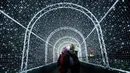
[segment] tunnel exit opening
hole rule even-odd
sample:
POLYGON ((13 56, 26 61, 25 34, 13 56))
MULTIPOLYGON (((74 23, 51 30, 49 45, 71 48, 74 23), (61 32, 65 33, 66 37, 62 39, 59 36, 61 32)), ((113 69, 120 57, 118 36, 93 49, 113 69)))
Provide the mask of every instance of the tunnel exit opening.
POLYGON ((58 51, 56 50, 55 50, 56 46, 55 45, 59 44, 57 43, 60 42, 58 48, 59 50, 59 46, 63 43, 65 42, 70 43, 68 42, 74 43, 75 40, 75 43, 79 44, 77 45, 81 47, 80 49, 79 47, 79 55, 82 60, 82 56, 83 54, 80 52, 83 51, 85 57, 87 58, 83 61, 89 62, 88 61, 88 53, 87 55, 88 51, 87 53, 87 48, 84 36, 83 37, 82 33, 77 30, 73 28, 69 27, 65 26, 67 27, 61 27, 56 29, 51 33, 50 34, 47 39, 45 46, 45 51, 46 49, 45 56, 45 61, 47 65, 48 60, 47 59, 48 53, 52 51, 49 51, 47 50, 49 45, 47 43, 53 42, 50 40, 53 39, 54 36, 52 35, 63 35, 58 33, 60 32, 64 32, 62 31, 68 32, 70 33, 64 33, 63 37, 62 38, 58 38, 58 39, 55 44, 53 50, 53 62, 56 62, 56 60, 54 60, 55 58, 55 51, 58 51), (81 41, 85 42, 82 44, 82 46, 85 46, 83 47, 80 46, 81 44, 80 45, 79 41, 83 42, 81 41), (83 40, 78 39, 80 38, 83 40), (75 35, 77 36, 72 36, 75 35), (74 41, 72 41, 73 39, 74 41), (80 37, 77 37, 78 36, 80 37), (64 39, 66 40, 63 40, 64 39))
MULTIPOLYGON (((57 60, 61 52, 61 51, 58 50, 63 49, 61 48, 66 47, 69 49, 70 48, 70 44, 74 44, 76 48, 76 49, 78 52, 78 57, 83 57, 82 56, 81 51, 81 45, 80 44, 76 39, 69 36, 64 36, 66 37, 63 37, 57 40, 54 45, 53 50, 53 62, 54 64, 57 60), (63 45, 63 47, 61 46, 63 45), (55 55, 54 56, 54 54, 55 54, 55 55)), ((81 59, 82 58, 80 58, 80 59, 81 59)))

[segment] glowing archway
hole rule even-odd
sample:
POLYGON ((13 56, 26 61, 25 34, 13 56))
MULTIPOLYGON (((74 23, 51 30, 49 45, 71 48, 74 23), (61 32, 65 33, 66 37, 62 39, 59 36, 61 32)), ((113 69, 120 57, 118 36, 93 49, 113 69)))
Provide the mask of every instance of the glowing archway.
MULTIPOLYGON (((27 27, 25 34, 23 49, 22 56, 21 69, 21 73, 22 71, 26 72, 27 68, 28 58, 29 47, 30 39, 30 35, 35 24, 42 16, 51 11, 63 8, 67 8, 75 10, 80 12, 86 15, 93 23, 95 27, 93 28, 96 28, 98 35, 99 42, 100 44, 101 52, 103 60, 104 65, 105 65, 109 66, 109 62, 108 61, 106 49, 104 41, 102 32, 101 27, 99 24, 99 22, 93 14, 87 9, 79 5, 71 3, 55 3, 57 4, 53 4, 46 7, 41 10, 32 18, 27 27)), ((52 46, 51 44, 47 43, 48 44, 52 46)))
MULTIPOLYGON (((63 37, 57 40, 54 45, 53 48, 53 64, 55 61, 55 55, 54 55, 57 49, 59 49, 58 47, 56 50, 56 45, 62 40, 66 39, 70 39, 74 41, 75 41, 75 44, 76 42, 79 47, 78 49, 79 51, 79 56, 82 57, 81 50, 81 45, 80 44, 76 39, 69 36, 64 36, 66 37, 63 37)), ((73 43, 72 41, 71 43, 73 43)))
MULTIPOLYGON (((48 44, 46 44, 50 42, 49 41, 56 32, 63 30, 70 30, 76 32, 74 33, 78 33, 83 40, 85 46, 86 58, 87 56, 86 60, 88 63, 88 59, 87 48, 84 36, 83 37, 82 33, 75 29, 70 27, 61 27, 56 29, 52 32, 51 32, 47 39, 45 46, 45 62, 47 65, 47 58, 48 50, 47 52, 48 44)), ((54 51, 54 50, 53 49, 53 51, 54 51)))
MULTIPOLYGON (((64 36, 66 37, 63 37, 57 40, 53 47, 53 64, 55 61, 55 55, 54 55, 56 51, 56 46, 61 40, 66 39, 70 39, 75 41, 78 45, 80 49, 79 50, 80 53, 79 54, 80 57, 82 57, 81 50, 81 45, 80 44, 76 39, 69 36, 64 36)), ((59 49, 58 47, 57 49, 59 49)))

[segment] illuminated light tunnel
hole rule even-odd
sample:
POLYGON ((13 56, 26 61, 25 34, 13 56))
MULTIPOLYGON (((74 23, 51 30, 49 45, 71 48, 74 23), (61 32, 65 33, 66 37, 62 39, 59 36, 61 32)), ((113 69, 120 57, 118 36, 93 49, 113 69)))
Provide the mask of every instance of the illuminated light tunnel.
MULTIPOLYGON (((74 1, 65 1, 61 2, 57 0, 53 2, 45 1, 41 1, 40 3, 40 0, 33 4, 32 5, 27 2, 24 0, 20 0, 16 1, 20 4, 15 4, 15 2, 9 0, 6 1, 2 1, 1 5, 0 16, 1 16, 0 21, 0 28, 1 42, 0 65, 0 72, 5 73, 28 73, 41 68, 56 64, 58 58, 60 54, 63 47, 69 47, 70 44, 74 44, 75 47, 78 52, 78 57, 81 63, 101 67, 104 69, 107 69, 111 71, 124 72, 129 72, 130 70, 130 59, 129 61, 130 53, 129 48, 130 43, 129 39, 130 27, 130 8, 129 10, 130 5, 127 0, 123 0, 119 1, 120 0, 100 1, 85 1, 79 0, 78 2, 74 1), (96 5, 100 7, 96 10, 96 5), (105 3, 102 7, 101 3, 105 3), (35 8, 31 8, 31 6, 33 7, 35 8), (95 6, 92 5, 95 4, 95 6), (89 6, 90 3, 90 8, 89 6), (18 6, 21 5, 23 6, 18 6), (120 24, 119 26, 117 25, 120 24)), ((30 3, 33 2, 34 1, 30 1, 30 3)))

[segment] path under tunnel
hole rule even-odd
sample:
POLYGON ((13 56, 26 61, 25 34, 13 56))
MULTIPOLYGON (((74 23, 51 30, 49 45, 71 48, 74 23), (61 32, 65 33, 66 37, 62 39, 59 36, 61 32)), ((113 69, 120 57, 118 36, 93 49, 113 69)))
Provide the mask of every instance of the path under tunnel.
MULTIPOLYGON (((110 69, 97 66, 91 65, 92 64, 88 64, 81 62, 80 63, 81 67, 80 65, 80 73, 123 73, 115 70, 110 69)), ((33 70, 28 72, 29 73, 60 73, 58 70, 57 64, 55 63, 53 64, 51 64, 38 69, 33 70)), ((68 73, 71 73, 69 70, 68 73)))

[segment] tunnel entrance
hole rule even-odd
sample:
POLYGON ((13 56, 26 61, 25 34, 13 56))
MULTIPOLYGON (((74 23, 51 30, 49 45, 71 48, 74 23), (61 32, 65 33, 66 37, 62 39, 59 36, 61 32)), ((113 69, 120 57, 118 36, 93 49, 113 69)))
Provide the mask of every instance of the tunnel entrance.
MULTIPOLYGON (((52 44, 53 40, 58 40, 61 36, 61 35, 57 35, 58 38, 53 38, 51 42, 50 41, 52 34, 54 34, 54 32, 50 30, 53 30, 58 29, 58 30, 55 31, 59 31, 59 29, 58 28, 66 29, 70 28, 72 28, 68 30, 75 29, 76 29, 76 32, 79 32, 80 36, 78 35, 74 35, 71 33, 70 32, 67 36, 74 38, 76 37, 79 38, 80 41, 81 50, 80 48, 79 50, 79 55, 80 55, 82 59, 80 60, 86 63, 91 63, 88 58, 88 52, 86 51, 90 50, 86 48, 93 48, 93 44, 89 43, 92 40, 86 40, 87 38, 91 39, 93 38, 89 38, 94 31, 94 34, 96 34, 92 36, 97 38, 95 40, 99 47, 100 48, 96 49, 98 48, 94 49, 101 52, 96 52, 100 54, 100 60, 96 58, 94 59, 97 59, 97 62, 100 61, 102 62, 100 63, 95 63, 96 65, 101 64, 103 66, 109 66, 108 57, 107 59, 107 54, 104 41, 102 31, 99 22, 91 12, 87 9, 79 5, 71 3, 58 3, 46 7, 42 9, 42 10, 37 13, 36 14, 29 23, 27 27, 27 29, 25 33, 24 44, 23 48, 23 52, 21 66, 21 72, 26 72, 35 68, 37 68, 42 67, 38 65, 41 65, 42 63, 42 66, 47 65, 55 62, 55 51, 52 44), (84 23, 86 24, 81 23, 82 21, 78 24, 74 26, 73 25, 79 21, 75 22, 72 20, 72 22, 70 22, 64 21, 64 19, 63 18, 70 18, 66 17, 61 18, 63 21, 59 19, 58 24, 53 27, 51 27, 55 25, 45 22, 47 21, 43 22, 44 17, 49 14, 54 14, 54 11, 59 11, 58 13, 60 13, 60 11, 65 12, 67 11, 70 13, 67 14, 71 13, 72 16, 75 16, 75 17, 71 17, 74 18, 75 18, 74 20, 76 20, 76 17, 76 15, 73 15, 72 11, 73 12, 80 13, 79 15, 83 16, 83 18, 85 18, 83 22, 86 20, 89 22, 88 24, 84 23), (44 42, 38 42, 35 44, 39 43, 38 45, 39 45, 35 51, 31 48, 30 44, 34 43, 30 40, 33 40, 34 37, 32 38, 31 34, 36 35, 35 33, 32 33, 32 31, 38 33, 39 37, 40 36, 44 38, 37 37, 41 39, 44 42), (38 63, 34 66, 38 66, 36 67, 33 67, 31 64, 32 60, 28 60, 30 59, 29 57, 31 56, 38 59, 40 59, 36 56, 38 55, 34 55, 35 52, 39 51, 37 52, 41 53, 41 49, 44 49, 42 51, 44 57, 40 57, 43 63, 36 62, 38 63), (54 52, 52 57, 50 59, 49 55, 50 56, 48 51, 52 51, 49 53, 51 54, 53 50, 53 53, 54 52), (78 27, 84 27, 84 29, 81 29, 78 27), (30 53, 30 51, 33 51, 33 53, 30 53), (61 21, 62 25, 59 24, 61 21), (64 26, 65 26, 65 28, 61 28, 64 26), (74 37, 72 37, 72 35, 74 36, 76 36, 74 37), (39 47, 41 46, 43 47, 41 48, 39 47), (80 39, 79 37, 83 37, 81 38, 80 39), (40 45, 39 44, 40 44, 42 43, 42 45, 40 45), (47 35, 51 34, 50 35, 50 36, 47 35), (82 47, 83 45, 83 49, 82 47), (44 48, 45 46, 45 50, 44 48), (37 49, 39 49, 38 51, 37 49), (39 24, 41 25, 38 25, 39 24), (66 27, 67 25, 67 28, 66 27), (80 33, 79 31, 80 30, 80 33), (84 37, 85 36, 87 37, 84 37), (98 42, 97 41, 98 39, 98 42), (88 44, 90 45, 87 45, 88 44), (51 48, 53 49, 50 49, 51 48), (83 50, 85 51, 82 51, 83 50)), ((64 34, 62 33, 66 33, 66 31, 62 31, 62 32, 59 32, 60 33, 64 34)), ((32 45, 34 49, 35 48, 36 47, 32 45)), ((63 13, 59 14, 62 15, 62 14, 63 13)), ((65 35, 64 36, 62 36, 63 37, 65 37, 65 35)), ((91 62, 93 63, 95 62, 91 62)))

